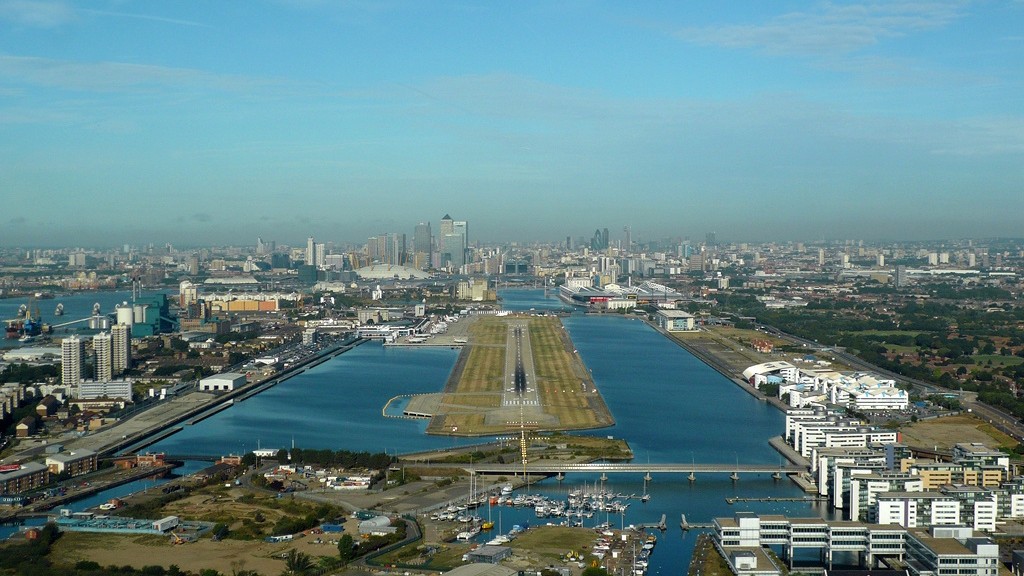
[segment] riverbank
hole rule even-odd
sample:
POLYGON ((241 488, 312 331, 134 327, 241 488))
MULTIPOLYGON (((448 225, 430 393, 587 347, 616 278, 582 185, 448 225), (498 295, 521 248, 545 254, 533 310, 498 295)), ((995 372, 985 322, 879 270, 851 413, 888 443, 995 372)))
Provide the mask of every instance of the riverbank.
MULTIPOLYGON (((671 333, 661 328, 655 323, 648 321, 649 325, 664 336, 725 377, 735 384, 741 389, 757 399, 769 403, 784 412, 790 407, 777 398, 767 396, 746 382, 741 378, 743 370, 753 365, 768 361, 767 359, 738 353, 745 352, 738 344, 734 347, 727 346, 723 340, 728 341, 724 338, 705 338, 698 340, 692 339, 693 333, 671 333)), ((708 334, 704 330, 696 334, 708 334)))
MULTIPOLYGON (((149 408, 88 435, 63 442, 68 451, 87 449, 95 452, 103 457, 119 453, 135 452, 163 440, 181 430, 180 424, 187 422, 193 424, 205 419, 235 402, 244 400, 354 348, 366 341, 358 339, 352 342, 338 344, 307 358, 271 377, 251 383, 229 392, 221 394, 206 393, 195 390, 156 404, 149 408)), ((37 456, 43 449, 38 446, 10 454, 4 461, 12 461, 37 456)))
POLYGON ((58 506, 90 496, 109 489, 142 479, 164 476, 176 467, 175 463, 161 466, 132 468, 128 470, 119 470, 107 469, 74 479, 79 484, 68 490, 65 494, 36 501, 26 506, 0 513, 0 525, 15 519, 36 516, 52 510, 58 506))

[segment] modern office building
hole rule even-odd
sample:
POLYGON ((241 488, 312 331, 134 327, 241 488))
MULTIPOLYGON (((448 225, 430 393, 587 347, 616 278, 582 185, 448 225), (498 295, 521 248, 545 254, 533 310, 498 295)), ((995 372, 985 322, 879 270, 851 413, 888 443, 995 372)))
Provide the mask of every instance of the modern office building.
POLYGON ((418 268, 428 268, 431 262, 431 255, 433 251, 433 243, 430 222, 420 222, 415 227, 413 241, 413 252, 412 265, 418 268))
POLYGON ((832 569, 835 554, 855 555, 863 566, 870 569, 879 565, 881 559, 890 558, 906 563, 910 576, 940 576, 954 574, 961 576, 997 576, 999 569, 999 549, 995 541, 968 527, 958 526, 935 526, 927 530, 908 528, 896 525, 876 525, 845 521, 830 521, 819 518, 792 518, 776 515, 761 516, 748 512, 740 512, 733 518, 714 518, 715 547, 730 565, 731 571, 738 576, 774 576, 783 574, 783 570, 765 549, 770 548, 792 568, 796 554, 808 551, 818 551, 820 566, 832 569))

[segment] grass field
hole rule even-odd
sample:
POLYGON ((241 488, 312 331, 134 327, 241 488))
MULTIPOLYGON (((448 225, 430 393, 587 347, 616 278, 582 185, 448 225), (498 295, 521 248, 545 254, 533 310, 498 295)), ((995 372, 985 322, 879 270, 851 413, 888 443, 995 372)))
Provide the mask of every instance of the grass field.
POLYGON ((538 565, 558 563, 561 557, 571 551, 582 551, 588 549, 595 542, 595 534, 591 529, 539 526, 525 532, 510 544, 516 553, 529 558, 538 565))
POLYGON ((589 375, 581 360, 567 348, 568 338, 559 322, 546 318, 531 319, 529 331, 531 343, 534 351, 534 362, 538 389, 544 411, 557 417, 562 427, 568 429, 589 428, 601 425, 598 413, 590 409, 590 401, 594 394, 592 385, 588 385, 589 375))
POLYGON ((469 329, 469 344, 463 351, 455 372, 442 397, 439 410, 428 427, 428 432, 436 434, 481 435, 503 433, 516 428, 520 413, 518 408, 510 409, 501 406, 505 375, 509 327, 510 322, 527 322, 530 347, 532 354, 535 380, 541 408, 546 416, 544 430, 578 430, 608 426, 614 423, 604 401, 594 387, 589 372, 575 353, 568 337, 557 317, 507 316, 477 318, 469 329))

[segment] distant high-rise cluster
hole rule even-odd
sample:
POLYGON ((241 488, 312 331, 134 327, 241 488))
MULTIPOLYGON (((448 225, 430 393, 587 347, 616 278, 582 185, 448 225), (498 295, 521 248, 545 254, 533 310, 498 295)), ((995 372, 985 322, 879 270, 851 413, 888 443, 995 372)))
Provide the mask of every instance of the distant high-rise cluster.
POLYGON ((466 253, 468 249, 468 223, 464 221, 454 221, 450 215, 446 214, 440 221, 440 226, 438 247, 440 267, 460 270, 467 262, 466 253))
POLYGON ((407 241, 405 234, 395 233, 385 233, 376 236, 370 237, 367 243, 367 255, 371 263, 375 263, 391 265, 399 265, 403 266, 408 264, 407 241))

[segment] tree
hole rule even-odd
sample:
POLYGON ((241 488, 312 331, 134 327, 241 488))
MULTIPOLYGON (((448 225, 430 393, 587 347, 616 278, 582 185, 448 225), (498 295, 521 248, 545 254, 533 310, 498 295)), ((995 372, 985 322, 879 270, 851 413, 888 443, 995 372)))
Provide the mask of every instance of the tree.
POLYGON ((347 533, 341 536, 338 543, 338 548, 341 560, 346 563, 355 557, 355 551, 353 538, 347 533))
POLYGON ((604 569, 596 566, 592 566, 587 568, 582 572, 581 576, 608 576, 608 572, 604 569))
POLYGON ((312 568, 313 564, 312 560, 307 554, 300 552, 293 548, 288 551, 285 558, 286 566, 285 574, 292 575, 299 575, 304 574, 312 568))

